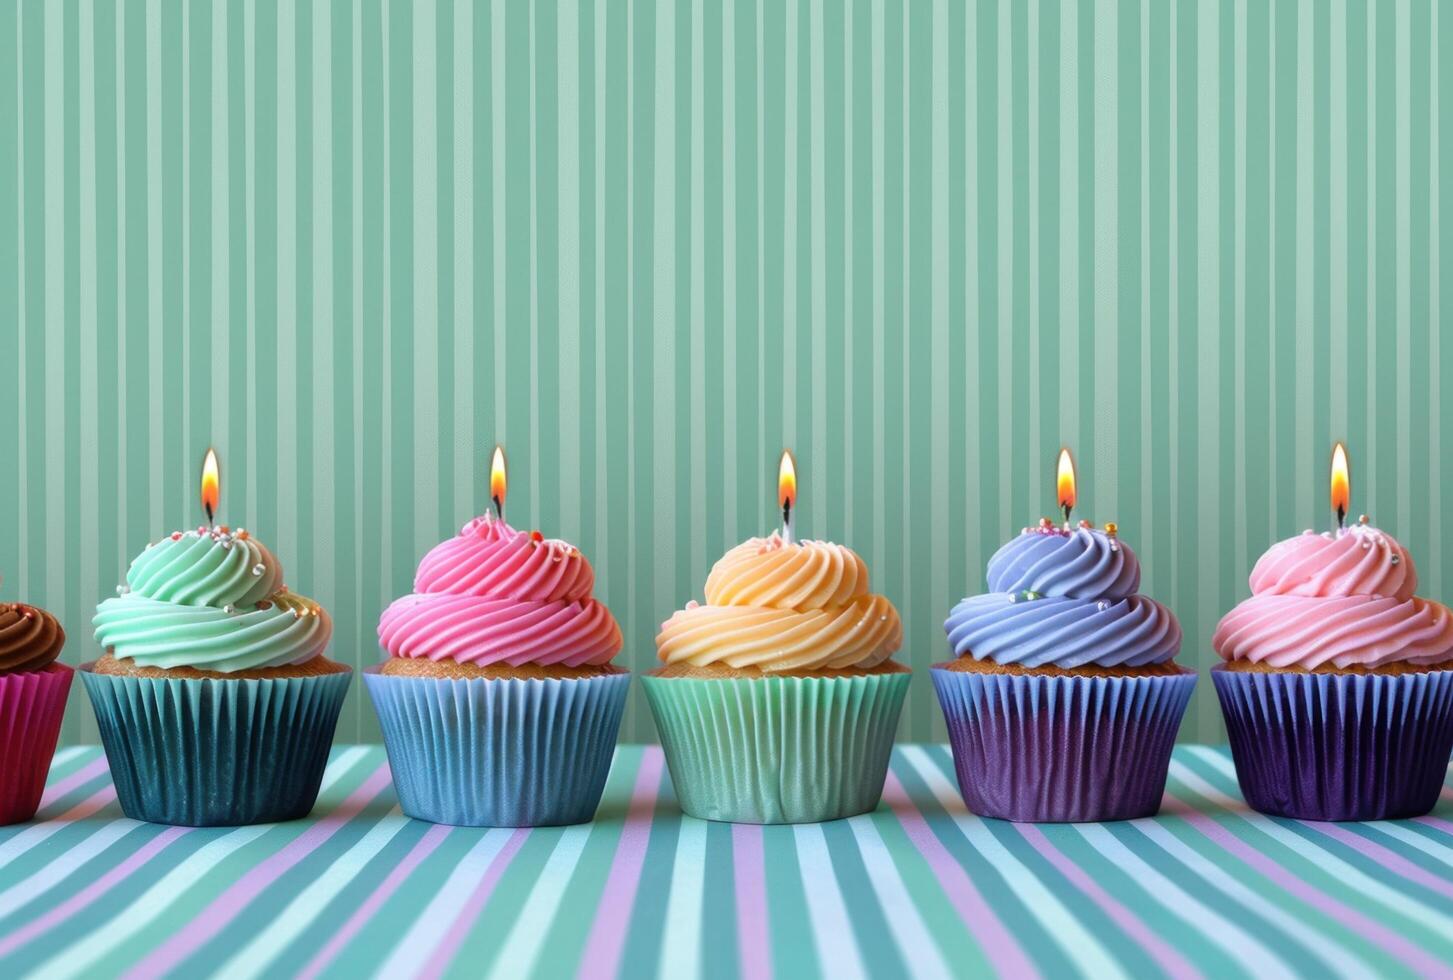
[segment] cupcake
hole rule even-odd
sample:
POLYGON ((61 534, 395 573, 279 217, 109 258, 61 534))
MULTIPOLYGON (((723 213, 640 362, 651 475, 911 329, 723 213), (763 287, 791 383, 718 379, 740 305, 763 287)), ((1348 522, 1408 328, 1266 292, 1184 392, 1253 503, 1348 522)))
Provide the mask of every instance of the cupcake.
POLYGON ((1453 612, 1437 602, 1415 596, 1417 577, 1412 557, 1398 541, 1363 520, 1353 527, 1319 534, 1312 531, 1277 543, 1258 560, 1249 579, 1252 595, 1225 615, 1211 641, 1224 662, 1211 673, 1222 706, 1241 789, 1249 806, 1269 814, 1312 820, 1374 820, 1425 815, 1437 801, 1453 744, 1453 612))
POLYGON ((912 675, 889 658, 902 644, 902 627, 896 610, 885 597, 870 593, 868 571, 862 559, 847 547, 823 541, 792 541, 775 534, 738 544, 716 563, 705 584, 705 604, 690 602, 663 625, 656 641, 661 667, 642 678, 682 810, 699 818, 744 823, 800 823, 842 818, 872 810, 880 800, 899 714, 912 675))
POLYGON ((610 663, 622 647, 621 630, 607 608, 593 597, 594 573, 584 554, 570 544, 514 529, 500 517, 486 516, 469 521, 457 535, 432 549, 418 566, 413 592, 393 602, 382 614, 377 633, 388 659, 364 671, 364 679, 378 713, 401 807, 410 817, 452 825, 515 827, 562 825, 589 821, 597 808, 610 767, 630 679, 629 673, 610 663))
POLYGON ((103 657, 81 667, 82 680, 93 703, 122 811, 134 819, 190 826, 239 825, 301 818, 314 806, 340 709, 350 683, 351 669, 322 656, 333 631, 329 616, 315 601, 290 592, 283 582, 283 569, 271 552, 245 530, 202 526, 193 531, 176 532, 149 546, 132 562, 117 596, 101 602, 92 623, 103 657))
POLYGON ((980 815, 1020 821, 1099 821, 1152 816, 1159 808, 1175 736, 1197 678, 1174 662, 1183 635, 1175 616, 1163 604, 1139 594, 1140 567, 1134 551, 1119 539, 1113 523, 1100 530, 1086 521, 1057 527, 1046 518, 999 548, 987 565, 988 593, 965 598, 952 609, 945 626, 954 660, 933 666, 931 676, 946 717, 960 789, 969 808, 980 815))
POLYGON ((73 674, 72 669, 56 661, 65 643, 65 633, 54 616, 44 610, 21 603, 0 603, 0 824, 14 824, 32 819, 38 807, 57 742, 73 674))

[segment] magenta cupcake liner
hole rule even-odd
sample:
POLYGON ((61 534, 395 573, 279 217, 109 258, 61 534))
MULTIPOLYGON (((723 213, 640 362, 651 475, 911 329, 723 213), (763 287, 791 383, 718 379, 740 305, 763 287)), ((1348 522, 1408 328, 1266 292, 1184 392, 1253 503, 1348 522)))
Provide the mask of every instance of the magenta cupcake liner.
POLYGON ((631 677, 627 672, 583 678, 541 679, 443 678, 383 675, 376 664, 364 670, 363 678, 378 714, 401 810, 413 818, 457 826, 527 827, 574 824, 589 821, 597 809, 611 765, 631 677))
POLYGON ((1174 740, 1198 676, 1189 669, 1175 675, 1105 677, 985 674, 948 670, 939 664, 930 673, 946 718, 957 778, 967 807, 979 815, 1023 822, 1074 822, 1131 819, 1154 815, 1161 805, 1174 740))
POLYGON ((1355 675, 1290 672, 1244 672, 1215 667, 1211 674, 1224 714, 1240 787, 1248 805, 1262 813, 1309 820, 1356 821, 1413 817, 1428 813, 1437 802, 1453 746, 1453 670, 1393 675, 1355 675))
POLYGON ((53 662, 43 669, 0 675, 0 826, 31 820, 38 808, 56 746, 74 671, 68 666, 53 662))

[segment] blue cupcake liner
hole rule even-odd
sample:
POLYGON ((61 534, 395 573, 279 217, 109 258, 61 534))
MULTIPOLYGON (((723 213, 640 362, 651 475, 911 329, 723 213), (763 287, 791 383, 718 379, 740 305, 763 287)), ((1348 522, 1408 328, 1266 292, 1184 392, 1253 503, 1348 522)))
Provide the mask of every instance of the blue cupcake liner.
POLYGON ((1240 787, 1249 807, 1271 815, 1329 821, 1393 819, 1425 815, 1437 802, 1453 745, 1453 670, 1393 675, 1231 671, 1219 665, 1210 672, 1224 713, 1240 787))
POLYGON ((92 703, 121 808, 128 817, 149 822, 188 826, 231 826, 297 819, 307 815, 316 801, 338 717, 351 681, 352 670, 320 675, 264 679, 160 678, 95 674, 88 663, 78 671, 92 703))
POLYGON ((554 826, 586 822, 594 816, 610 768, 630 681, 629 672, 584 678, 530 679, 447 678, 383 675, 378 664, 365 669, 362 676, 379 717, 396 790, 403 812, 417 819, 458 826, 513 827, 554 826))
POLYGON ((906 672, 845 677, 765 677, 709 679, 644 675, 642 681, 657 724, 675 790, 683 812, 702 819, 751 824, 808 823, 848 817, 875 809, 881 797, 898 720, 912 674, 906 672))
POLYGON ((945 716, 959 785, 968 809, 983 816, 1022 822, 1076 822, 1130 819, 1154 815, 1160 808, 1175 737, 1198 677, 1193 670, 1174 675, 1100 677, 1096 676, 988 674, 949 670, 937 664, 930 673, 945 716))

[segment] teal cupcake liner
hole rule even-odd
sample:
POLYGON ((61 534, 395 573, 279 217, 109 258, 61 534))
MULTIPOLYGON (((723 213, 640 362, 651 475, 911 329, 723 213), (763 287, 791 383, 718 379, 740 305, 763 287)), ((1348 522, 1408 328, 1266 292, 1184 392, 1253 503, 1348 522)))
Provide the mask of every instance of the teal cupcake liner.
POLYGON ((378 664, 365 669, 362 677, 377 711, 402 812, 417 819, 457 826, 516 827, 556 826, 588 822, 597 809, 611 765, 631 677, 627 672, 583 678, 517 679, 455 678, 383 675, 378 664))
POLYGON ((351 681, 352 670, 323 675, 264 679, 160 678, 95 674, 88 663, 79 672, 92 703, 121 808, 128 817, 149 822, 187 826, 231 826, 299 819, 313 809, 329 753, 338 716, 351 681))
POLYGON ((808 823, 848 817, 873 810, 880 800, 901 708, 912 677, 906 672, 848 677, 777 677, 706 679, 643 675, 644 690, 654 715, 678 800, 685 813, 702 819, 751 824, 808 823))

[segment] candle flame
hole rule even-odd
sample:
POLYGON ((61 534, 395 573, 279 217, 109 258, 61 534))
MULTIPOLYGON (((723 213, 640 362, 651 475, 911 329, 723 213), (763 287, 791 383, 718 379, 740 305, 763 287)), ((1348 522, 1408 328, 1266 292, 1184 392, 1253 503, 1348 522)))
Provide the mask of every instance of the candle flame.
POLYGON ((1331 461, 1330 488, 1330 499, 1332 508, 1337 516, 1339 526, 1343 525, 1350 508, 1350 468, 1347 453, 1343 444, 1339 441, 1335 444, 1331 461))
POLYGON ((507 490, 507 468, 505 456, 502 446, 497 445, 494 450, 491 466, 490 477, 490 490, 491 500, 494 505, 497 517, 502 519, 504 502, 507 490))
POLYGON ((784 449, 781 458, 779 466, 779 504, 784 511, 784 520, 795 505, 797 496, 797 482, 795 464, 795 460, 790 450, 784 449))
POLYGON ((1068 448, 1062 448, 1058 460, 1056 481, 1058 498, 1058 504, 1064 513, 1065 521, 1069 521, 1069 516, 1076 503, 1076 484, 1075 465, 1068 448))
POLYGON ((209 523, 213 523, 220 506, 220 470, 218 458, 214 449, 209 448, 204 458, 201 477, 200 498, 209 523))

